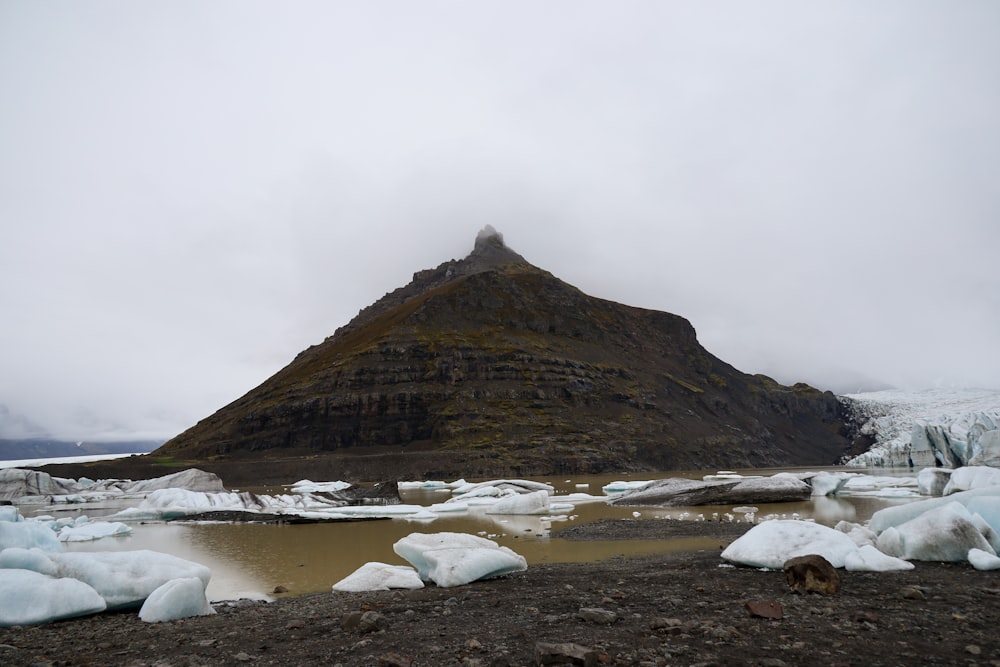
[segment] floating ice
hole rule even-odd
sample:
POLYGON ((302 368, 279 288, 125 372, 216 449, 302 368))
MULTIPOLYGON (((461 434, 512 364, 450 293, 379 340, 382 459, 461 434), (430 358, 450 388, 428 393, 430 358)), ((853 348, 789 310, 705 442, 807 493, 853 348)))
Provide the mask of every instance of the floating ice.
POLYGON ((427 490, 452 489, 463 487, 468 484, 464 479, 460 479, 453 482, 446 482, 437 480, 417 481, 406 481, 398 482, 398 489, 403 490, 414 490, 423 489, 427 490))
POLYGON ((322 482, 313 482, 307 479, 303 479, 289 486, 290 491, 297 493, 320 492, 335 492, 349 488, 353 485, 345 481, 322 482))
POLYGON ((602 487, 603 492, 607 495, 621 493, 629 490, 642 488, 644 486, 651 483, 656 480, 646 480, 642 481, 614 481, 602 487))
MULTIPOLYGON (((1000 487, 987 487, 956 493, 949 496, 916 501, 884 508, 874 513, 869 521, 869 528, 878 534, 890 527, 897 526, 913 519, 929 511, 953 502, 958 502, 966 506, 975 498, 995 497, 1000 498, 1000 487)), ((1000 524, 993 524, 995 530, 1000 531, 1000 524)))
POLYGON ((296 513, 321 510, 340 510, 344 508, 345 502, 308 494, 260 495, 248 492, 201 492, 172 488, 153 491, 136 507, 120 511, 114 518, 131 521, 180 518, 192 514, 214 511, 235 511, 265 513, 296 513))
POLYGON ((62 542, 70 542, 91 541, 107 537, 117 537, 131 534, 132 529, 123 523, 117 522, 95 521, 76 526, 65 526, 59 530, 58 539, 62 542))
POLYGON ((463 496, 463 499, 479 496, 502 496, 514 493, 526 493, 543 490, 550 494, 554 494, 554 487, 545 483, 516 479, 500 479, 470 484, 466 484, 453 489, 453 496, 463 496))
POLYGON ((812 496, 824 496, 836 494, 848 481, 853 475, 849 473, 840 472, 834 473, 822 471, 818 473, 810 478, 808 482, 812 489, 812 496))
POLYGON ((143 603, 138 615, 141 620, 147 622, 163 622, 196 616, 211 615, 216 613, 207 599, 205 592, 206 584, 198 576, 173 579, 157 587, 146 599, 143 603))
POLYGON ((63 551, 63 546, 55 533, 49 528, 47 524, 34 521, 0 521, 0 551, 11 547, 36 548, 52 552, 63 551))
POLYGON ((607 502, 613 505, 627 505, 686 506, 776 502, 807 499, 813 493, 809 486, 795 476, 781 473, 768 477, 740 477, 736 479, 708 481, 674 477, 654 481, 635 489, 624 491, 609 498, 607 502))
POLYGON ((757 525, 732 543, 722 552, 721 557, 731 562, 756 567, 781 569, 786 561, 793 557, 814 554, 823 556, 836 568, 844 567, 846 555, 855 552, 858 548, 852 539, 842 532, 811 522, 792 520, 770 520, 757 525))
POLYGON ((950 480, 951 475, 953 471, 951 469, 931 468, 923 468, 917 475, 918 489, 919 495, 930 496, 940 496, 944 495, 944 490, 950 480))
POLYGON ((163 489, 185 489, 190 491, 212 493, 225 491, 221 479, 213 473, 192 468, 153 479, 136 481, 128 485, 124 490, 130 494, 141 494, 163 489))
POLYGON ((101 612, 107 607, 105 601, 97 591, 85 583, 74 579, 56 578, 33 571, 21 569, 0 569, 0 626, 30 625, 101 612))
POLYGON ((537 515, 542 515, 550 513, 549 493, 543 490, 505 497, 490 506, 487 510, 487 514, 537 515))
POLYGON ((358 570, 332 585, 332 591, 349 592, 382 591, 393 589, 418 589, 424 587, 424 583, 414 568, 408 566, 392 565, 379 562, 369 562, 362 565, 358 570))
POLYGON ((965 466, 953 470, 949 479, 942 492, 944 496, 963 491, 991 487, 1000 487, 1000 469, 981 466, 965 466))
POLYGON ((926 561, 965 562, 969 550, 974 548, 993 553, 993 549, 978 527, 965 506, 958 502, 952 502, 933 509, 897 526, 890 527, 880 533, 877 542, 878 549, 886 554, 902 558, 926 561))

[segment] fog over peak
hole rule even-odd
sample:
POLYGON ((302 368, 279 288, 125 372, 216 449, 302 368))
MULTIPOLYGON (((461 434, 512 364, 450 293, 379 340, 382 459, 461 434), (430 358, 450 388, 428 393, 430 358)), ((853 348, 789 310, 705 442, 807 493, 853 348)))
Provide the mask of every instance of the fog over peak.
POLYGON ((250 2, 126 4, 3 3, 0 7, 0 219, 0 401, 19 419, 59 436, 82 440, 100 433, 174 434, 249 390, 418 271, 467 254, 478 230, 498 230, 528 261, 595 296, 682 315, 692 321, 705 348, 742 370, 844 391, 881 386, 1000 386, 1000 273, 994 269, 1000 240, 1000 86, 1000 5, 990 1, 815 4, 772 0, 754 3, 453 2, 352 4, 302 1, 290 5, 250 2))

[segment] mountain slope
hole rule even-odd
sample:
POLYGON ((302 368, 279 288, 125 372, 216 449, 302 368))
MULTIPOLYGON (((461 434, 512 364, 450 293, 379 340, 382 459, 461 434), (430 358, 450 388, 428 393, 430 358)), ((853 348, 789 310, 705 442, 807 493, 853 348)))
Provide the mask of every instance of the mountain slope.
POLYGON ((325 454, 378 457, 387 477, 402 474, 528 474, 834 463, 847 449, 836 397, 804 385, 785 387, 765 377, 744 374, 702 349, 689 322, 678 315, 631 307, 592 297, 530 264, 503 244, 502 237, 488 228, 467 258, 417 273, 410 284, 383 297, 327 340, 300 353, 289 365, 249 393, 165 444, 155 454, 188 460, 225 460, 325 454))

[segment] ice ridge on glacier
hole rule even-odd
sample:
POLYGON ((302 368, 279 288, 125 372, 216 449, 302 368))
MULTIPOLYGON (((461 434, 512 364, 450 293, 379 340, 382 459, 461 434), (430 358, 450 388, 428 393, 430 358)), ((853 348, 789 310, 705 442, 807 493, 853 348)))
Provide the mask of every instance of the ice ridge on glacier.
POLYGON ((873 436, 876 442, 868 451, 845 462, 849 466, 868 467, 942 467, 955 468, 967 465, 1000 466, 1000 390, 984 390, 937 388, 921 391, 890 390, 848 395, 844 397, 861 422, 860 434, 873 436))

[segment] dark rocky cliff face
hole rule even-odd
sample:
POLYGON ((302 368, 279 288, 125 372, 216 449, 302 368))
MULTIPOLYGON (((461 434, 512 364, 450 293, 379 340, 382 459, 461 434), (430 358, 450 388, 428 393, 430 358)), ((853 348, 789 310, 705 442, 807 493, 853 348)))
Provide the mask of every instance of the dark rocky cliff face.
POLYGON ((376 302, 322 343, 305 350, 271 379, 162 446, 155 454, 179 459, 215 461, 334 455, 384 468, 381 478, 418 475, 490 476, 638 470, 834 464, 848 447, 836 397, 804 385, 785 387, 766 377, 744 374, 702 349, 689 322, 678 315, 625 306, 589 296, 532 265, 506 247, 498 234, 487 232, 468 258, 415 274, 413 282, 376 302))

